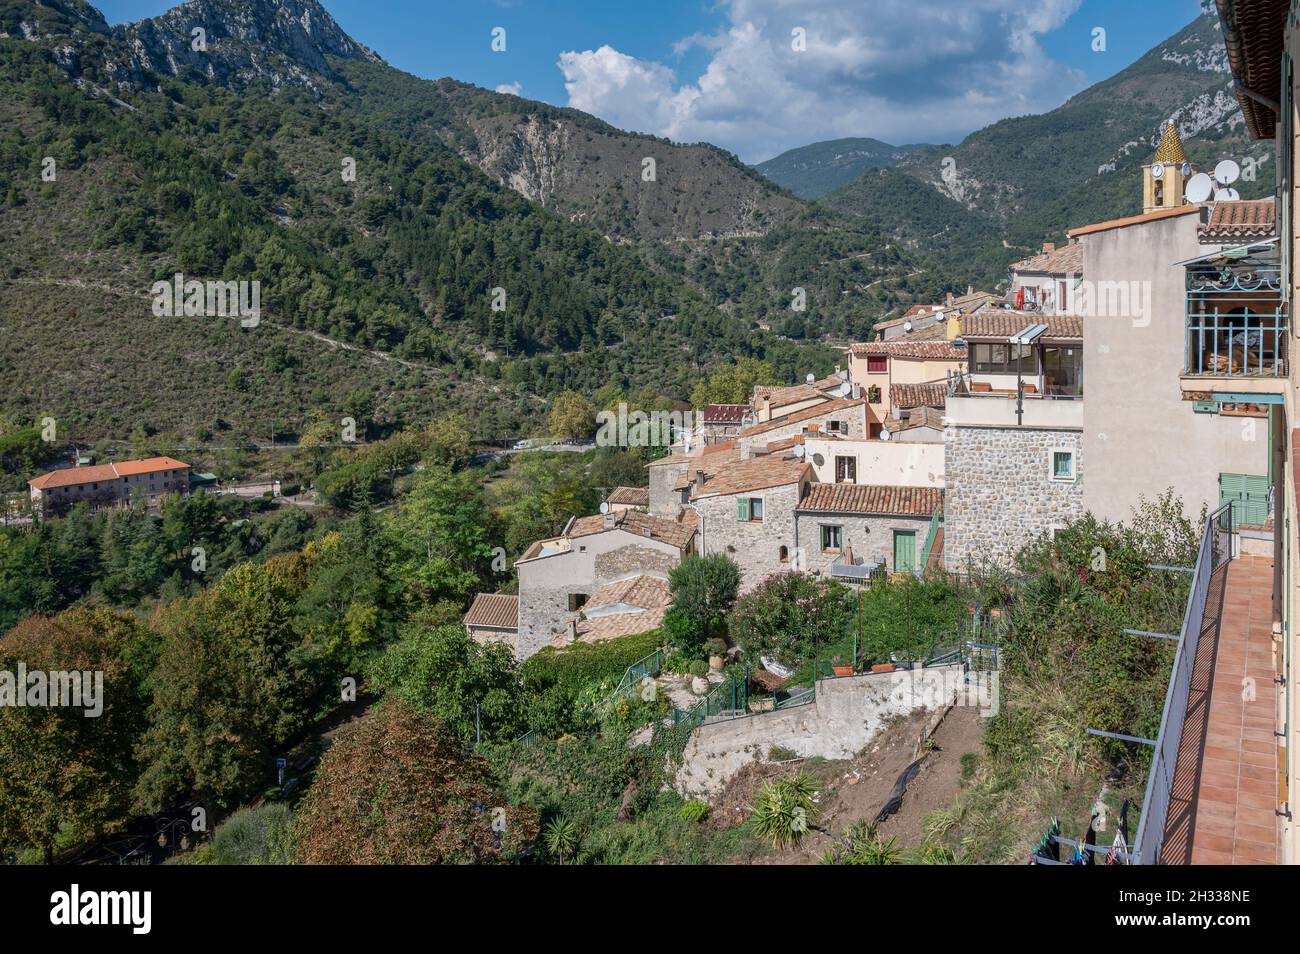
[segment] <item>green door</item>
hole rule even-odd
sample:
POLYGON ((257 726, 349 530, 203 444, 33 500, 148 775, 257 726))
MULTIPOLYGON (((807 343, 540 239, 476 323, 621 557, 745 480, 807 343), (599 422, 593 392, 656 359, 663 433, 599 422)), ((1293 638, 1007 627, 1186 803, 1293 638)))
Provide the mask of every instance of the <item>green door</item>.
POLYGON ((1232 529, 1236 530, 1240 525, 1259 526, 1264 524, 1268 515, 1269 479, 1265 476, 1220 473, 1220 505, 1230 501, 1234 503, 1232 511, 1232 529))
POLYGON ((915 572, 916 566, 916 531, 908 531, 894 530, 894 572, 915 572))

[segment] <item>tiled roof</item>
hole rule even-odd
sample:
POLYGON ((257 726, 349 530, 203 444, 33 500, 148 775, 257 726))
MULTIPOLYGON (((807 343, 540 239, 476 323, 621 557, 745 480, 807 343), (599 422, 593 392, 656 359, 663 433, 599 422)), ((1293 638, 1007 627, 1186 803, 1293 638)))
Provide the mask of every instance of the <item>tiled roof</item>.
POLYGON ((1229 242, 1240 239, 1254 239, 1272 237, 1276 232, 1276 202, 1272 198, 1259 200, 1221 201, 1214 203, 1208 222, 1198 228, 1198 236, 1204 241, 1229 242))
POLYGON ((890 404, 896 407, 909 408, 927 405, 937 407, 945 406, 947 392, 947 386, 945 382, 936 382, 921 384, 894 384, 890 386, 890 404))
POLYGON ((712 475, 706 474, 703 490, 692 488, 691 499, 713 495, 726 495, 790 484, 801 480, 810 467, 806 461, 797 457, 772 454, 733 462, 712 475))
MULTIPOLYGON (((583 620, 577 623, 578 642, 593 643, 624 636, 630 636, 650 632, 658 628, 662 623, 667 607, 659 607, 641 612, 616 614, 583 620)), ((571 644, 566 634, 561 634, 553 640, 553 645, 561 648, 571 644)))
POLYGON ((804 384, 796 386, 779 388, 763 388, 757 385, 754 392, 756 401, 766 400, 771 407, 780 407, 809 400, 820 399, 826 399, 827 395, 814 384, 804 384))
POLYGON ((1011 266, 1013 271, 1022 272, 1039 272, 1051 274, 1076 274, 1081 272, 1083 267, 1083 246, 1076 241, 1061 247, 1021 260, 1011 266))
POLYGON ((605 501, 612 505, 622 505, 648 507, 649 503, 649 488, 620 487, 613 488, 605 501))
POLYGON ((797 509, 808 512, 903 515, 929 517, 942 505, 943 493, 941 488, 828 483, 811 485, 797 509))
POLYGON ((190 465, 175 459, 164 456, 85 467, 63 469, 50 472, 28 482, 30 486, 43 490, 60 487, 81 485, 97 482, 108 482, 128 476, 142 475, 170 470, 187 469, 190 465))
POLYGON ((1172 208, 1160 209, 1151 212, 1092 224, 1068 230, 1068 235, 1072 238, 1117 228, 1200 212, 1200 205, 1184 205, 1172 208))
POLYGON ((836 414, 864 404, 864 399, 835 398, 778 419, 754 425, 740 432, 738 436, 742 438, 759 434, 785 426, 811 420, 826 415, 836 414))
POLYGON ((911 337, 915 332, 908 335, 887 340, 852 344, 851 351, 855 356, 884 355, 906 358, 960 360, 965 358, 965 351, 956 347, 948 340, 919 340, 911 337))
POLYGON ((912 408, 906 420, 892 420, 887 423, 886 430, 893 434, 919 427, 930 427, 940 430, 944 429, 944 412, 941 408, 926 406, 912 408))
POLYGON ((1152 161, 1168 164, 1180 164, 1187 161, 1178 130, 1177 123, 1171 121, 1167 124, 1152 161))
POLYGON ((669 607, 672 601, 668 581, 661 578, 642 574, 601 586, 584 605, 584 612, 607 606, 622 604, 647 609, 669 607))
POLYGON ((691 458, 688 468, 675 482, 672 488, 675 492, 687 489, 693 481, 698 470, 703 470, 707 478, 717 473, 734 462, 740 460, 740 452, 733 442, 728 442, 728 446, 722 448, 723 452, 708 454, 701 454, 691 458))
POLYGON ((463 625, 509 629, 518 629, 518 621, 519 599, 517 595, 479 593, 463 619, 463 625))
POLYGON ((1249 96, 1245 89, 1270 98, 1276 97, 1280 83, 1282 55, 1290 0, 1256 0, 1250 3, 1239 0, 1216 0, 1229 65, 1235 79, 1244 89, 1238 87, 1237 98, 1248 128, 1253 136, 1260 139, 1270 139, 1275 137, 1276 115, 1271 108, 1249 96))
POLYGON ((724 424, 739 423, 752 412, 749 405, 741 404, 709 404, 703 411, 702 418, 705 424, 724 424))
POLYGON ((684 510, 680 520, 668 517, 654 516, 635 510, 625 510, 617 513, 586 516, 575 519, 566 535, 569 539, 573 539, 600 533, 615 529, 621 529, 633 534, 663 541, 680 549, 687 549, 695 533, 696 514, 684 510))
POLYGON ((1082 338, 1083 325, 1081 317, 1065 315, 1055 315, 1010 309, 986 308, 962 319, 962 336, 966 339, 991 338, 1004 340, 1035 324, 1046 324, 1048 328, 1043 337, 1050 339, 1065 339, 1082 338))

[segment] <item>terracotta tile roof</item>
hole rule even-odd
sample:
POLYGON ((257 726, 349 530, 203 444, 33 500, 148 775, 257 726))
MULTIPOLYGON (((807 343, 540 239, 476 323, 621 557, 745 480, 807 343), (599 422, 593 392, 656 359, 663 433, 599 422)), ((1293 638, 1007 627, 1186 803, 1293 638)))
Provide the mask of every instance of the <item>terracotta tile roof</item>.
POLYGON ((1199 227, 1198 236, 1204 241, 1229 242, 1241 239, 1257 239, 1271 237, 1276 234, 1276 204, 1274 198, 1258 200, 1220 201, 1213 204, 1208 222, 1199 227))
POLYGON ((742 422, 746 416, 752 413, 750 406, 743 404, 709 404, 702 413, 702 418, 705 424, 729 424, 742 422))
MULTIPOLYGON (((907 335, 886 340, 853 344, 850 349, 855 356, 880 355, 888 355, 904 358, 963 360, 966 353, 964 349, 959 349, 947 340, 929 340, 913 338, 917 331, 907 335)), ((941 325, 937 325, 941 333, 946 329, 941 325)))
MULTIPOLYGON (((616 614, 583 620, 577 623, 578 642, 593 643, 624 636, 638 635, 658 629, 662 622, 668 607, 660 607, 641 612, 616 614)), ((565 634, 560 634, 552 643, 559 648, 572 644, 565 634)))
POLYGON ((649 503, 649 488, 620 487, 612 489, 605 501, 612 505, 622 505, 648 507, 649 503))
POLYGON ((803 422, 827 415, 837 414, 865 404, 864 399, 835 398, 778 419, 754 425, 740 432, 738 437, 742 438, 764 433, 781 427, 803 422))
POLYGON ((803 512, 881 514, 930 517, 942 505, 943 493, 942 488, 846 484, 812 484, 796 510, 803 512))
POLYGON ((921 384, 894 384, 890 386, 890 404, 895 407, 910 408, 926 405, 937 407, 942 407, 946 404, 947 388, 945 381, 921 384))
POLYGON ((574 539, 617 529, 621 529, 633 534, 663 541, 680 549, 687 549, 695 533, 697 516, 693 511, 683 511, 680 519, 650 515, 636 510, 624 510, 614 514, 585 516, 575 519, 566 534, 567 538, 574 539), (606 525, 607 518, 610 525, 606 525))
POLYGON ((1088 225, 1069 230, 1068 235, 1072 238, 1117 228, 1200 212, 1201 207, 1197 205, 1186 205, 1173 208, 1161 209, 1151 212, 1102 222, 1088 225))
POLYGON ((973 291, 965 295, 954 297, 952 305, 964 311, 969 310, 969 306, 982 304, 987 301, 994 300, 999 296, 992 293, 981 291, 973 291))
POLYGON ((1083 246, 1076 242, 1072 242, 1064 246, 1024 259, 1012 265, 1011 270, 1019 272, 1039 272, 1051 274, 1076 274, 1081 272, 1083 267, 1083 246))
POLYGON ((891 435, 920 427, 930 427, 940 430, 944 429, 944 409, 926 405, 919 407, 912 408, 906 420, 890 420, 884 427, 891 435))
POLYGON ((687 489, 694 480, 697 470, 703 470, 707 478, 713 476, 726 467, 740 459, 740 453, 732 441, 729 446, 723 449, 728 453, 700 455, 692 459, 692 463, 673 485, 672 490, 679 491, 687 489))
POLYGON ((706 475, 702 491, 692 488, 691 499, 715 495, 727 495, 790 484, 800 481, 811 467, 804 459, 773 454, 754 457, 748 460, 735 461, 712 475, 706 475))
POLYGON ((81 485, 97 482, 109 482, 123 477, 149 474, 167 470, 188 469, 190 465, 175 459, 164 456, 77 468, 69 468, 50 472, 28 482, 31 487, 43 490, 60 487, 81 485))
POLYGON ((778 388, 765 388, 757 385, 754 390, 754 397, 756 402, 766 400, 771 407, 775 408, 814 399, 826 399, 827 395, 814 384, 802 384, 797 386, 778 388))
POLYGON ((964 339, 1005 339, 1035 324, 1046 324, 1048 329, 1043 336, 1048 339, 1081 339, 1083 328, 1082 318, 1068 315, 1054 315, 1012 309, 986 308, 965 317, 962 322, 962 335, 964 339))
POLYGON ((608 606, 621 604, 638 607, 642 609, 665 608, 672 604, 668 580, 657 577, 641 574, 626 579, 607 584, 599 588, 584 605, 584 612, 608 606))
POLYGON ((475 596, 473 604, 463 618, 463 625, 507 629, 518 629, 519 599, 517 595, 480 593, 475 596))
POLYGON ((872 326, 873 330, 892 328, 911 320, 915 320, 922 317, 929 317, 934 314, 943 312, 946 307, 942 305, 914 305, 900 317, 884 321, 875 322, 872 326))
MULTIPOLYGON (((1270 98, 1276 98, 1279 87, 1289 0, 1256 0, 1250 3, 1239 0, 1216 0, 1229 65, 1235 80, 1247 89, 1270 98)), ((1276 116, 1273 110, 1238 89, 1237 98, 1248 128, 1254 137, 1261 139, 1275 138, 1276 116)))

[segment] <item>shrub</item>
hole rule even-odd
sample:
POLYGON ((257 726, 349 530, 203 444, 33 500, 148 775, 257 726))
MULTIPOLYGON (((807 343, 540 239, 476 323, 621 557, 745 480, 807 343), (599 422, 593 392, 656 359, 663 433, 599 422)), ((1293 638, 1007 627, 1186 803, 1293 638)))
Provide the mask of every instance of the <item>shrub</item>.
POLYGON ((679 820, 691 823, 698 823, 706 818, 710 810, 710 806, 706 801, 698 800, 692 800, 684 803, 681 808, 677 811, 676 816, 679 820))
POLYGON ((707 676, 709 669, 706 663, 697 659, 691 663, 689 669, 689 674, 694 677, 701 678, 707 676))
POLYGON ((763 655, 793 669, 811 658, 817 641, 825 644, 836 641, 847 632, 852 619, 852 608, 847 602, 845 589, 840 584, 821 580, 800 572, 772 575, 738 602, 730 618, 730 630, 749 662, 756 664, 763 655))
POLYGON ((723 626, 726 613, 735 601, 740 583, 739 569, 735 562, 721 554, 707 556, 689 555, 670 572, 669 581, 674 610, 681 610, 692 625, 688 628, 683 625, 681 633, 674 633, 674 645, 684 651, 699 653, 704 641, 719 631, 723 626))
POLYGON ((528 658, 519 668, 524 694, 529 698, 528 726, 545 735, 555 735, 572 730, 586 723, 578 701, 584 689, 606 682, 612 687, 622 678, 628 667, 659 648, 661 636, 656 632, 618 638, 596 643, 579 643, 563 648, 548 647, 528 658))
POLYGON ((293 864, 295 856, 293 813, 284 803, 271 803, 255 808, 240 809, 218 827, 213 835, 211 847, 211 862, 220 865, 293 864))
POLYGON ((759 836, 777 848, 798 843, 810 827, 816 812, 817 787, 815 778, 811 773, 800 771, 794 775, 769 783, 762 788, 752 807, 752 819, 755 830, 759 836))

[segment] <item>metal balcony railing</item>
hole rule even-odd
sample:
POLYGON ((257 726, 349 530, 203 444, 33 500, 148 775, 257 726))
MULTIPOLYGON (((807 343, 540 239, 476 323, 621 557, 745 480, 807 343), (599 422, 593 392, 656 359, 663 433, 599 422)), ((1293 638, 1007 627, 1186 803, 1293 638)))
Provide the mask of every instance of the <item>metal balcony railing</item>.
POLYGON ((1186 313, 1185 374, 1190 376, 1225 377, 1284 377, 1287 373, 1289 320, 1281 297, 1281 268, 1277 263, 1246 262, 1239 264, 1205 264, 1188 266, 1186 270, 1186 313))

